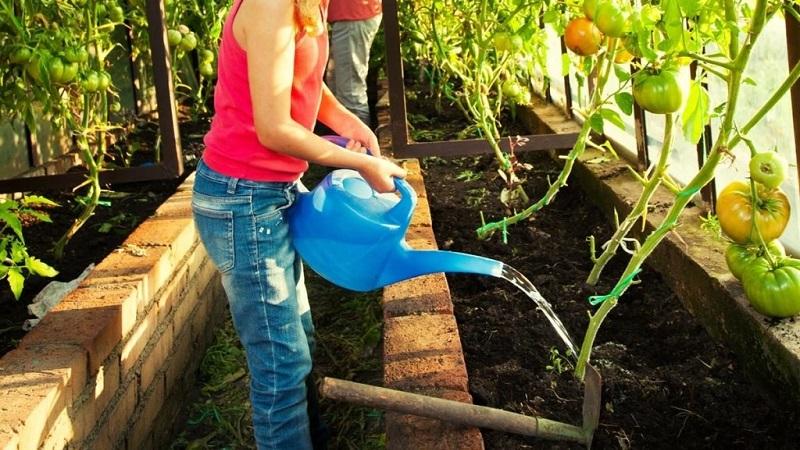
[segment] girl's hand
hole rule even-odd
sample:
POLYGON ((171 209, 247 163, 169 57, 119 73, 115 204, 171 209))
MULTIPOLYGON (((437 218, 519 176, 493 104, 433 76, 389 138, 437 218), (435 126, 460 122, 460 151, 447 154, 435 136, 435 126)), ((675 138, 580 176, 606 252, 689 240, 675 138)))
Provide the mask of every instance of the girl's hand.
POLYGON ((366 158, 366 164, 358 171, 361 175, 370 185, 376 191, 382 193, 389 193, 395 191, 395 185, 393 177, 405 178, 406 174, 406 170, 390 161, 378 156, 375 156, 366 158))
POLYGON ((371 129, 359 119, 356 116, 352 115, 347 125, 340 131, 340 135, 351 140, 345 148, 363 153, 368 149, 373 156, 380 157, 381 153, 377 137, 371 129))

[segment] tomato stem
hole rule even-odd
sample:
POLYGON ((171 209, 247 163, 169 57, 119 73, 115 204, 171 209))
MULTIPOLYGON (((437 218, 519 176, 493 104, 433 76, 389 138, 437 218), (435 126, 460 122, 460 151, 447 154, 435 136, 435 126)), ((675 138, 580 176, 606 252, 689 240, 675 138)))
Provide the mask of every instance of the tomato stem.
POLYGON ((588 285, 596 285, 604 268, 616 253, 619 246, 633 228, 640 218, 644 223, 650 199, 660 185, 667 169, 671 150, 674 117, 671 113, 665 115, 665 126, 662 147, 659 159, 652 171, 651 175, 645 182, 643 190, 637 202, 628 215, 618 227, 613 235, 606 243, 603 253, 595 260, 594 265, 586 281, 588 285))

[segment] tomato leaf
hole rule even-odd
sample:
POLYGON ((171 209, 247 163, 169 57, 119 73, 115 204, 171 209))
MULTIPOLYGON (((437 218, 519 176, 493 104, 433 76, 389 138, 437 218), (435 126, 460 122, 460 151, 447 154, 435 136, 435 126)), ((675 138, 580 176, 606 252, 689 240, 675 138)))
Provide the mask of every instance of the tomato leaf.
POLYGON ((60 206, 59 204, 42 196, 36 195, 26 195, 22 200, 23 205, 39 205, 56 206, 60 206))
POLYGON ((8 269, 7 280, 12 292, 16 299, 20 298, 24 285, 25 277, 20 273, 19 268, 13 267, 8 269))
POLYGON ((6 209, 0 209, 0 219, 8 225, 21 240, 23 239, 22 228, 21 223, 19 219, 15 214, 11 212, 6 209))
POLYGON ((622 112, 627 115, 631 115, 633 111, 634 98, 631 93, 625 92, 621 92, 616 94, 614 98, 616 103, 622 112))
POLYGON ((682 36, 683 30, 682 16, 678 0, 665 0, 663 3, 663 14, 662 18, 666 39, 659 44, 659 49, 668 52, 677 46, 680 42, 682 36))
POLYGON ((625 131, 625 124, 621 116, 615 111, 611 109, 603 108, 601 111, 602 119, 607 120, 619 128, 625 131))
POLYGON ((40 260, 34 257, 28 257, 26 260, 26 265, 29 271, 34 274, 44 277, 55 277, 59 272, 52 267, 40 260))
POLYGON ((696 144, 702 136, 706 125, 710 119, 709 108, 709 95, 705 88, 698 81, 692 81, 690 87, 686 106, 682 116, 682 125, 684 135, 688 141, 696 144))
POLYGON ((620 82, 624 82, 630 79, 631 77, 630 71, 625 68, 621 67, 615 63, 614 68, 615 74, 617 78, 620 82))
POLYGON ((604 124, 603 117, 600 113, 596 113, 589 117, 589 122, 590 126, 596 133, 600 134, 604 134, 604 124))

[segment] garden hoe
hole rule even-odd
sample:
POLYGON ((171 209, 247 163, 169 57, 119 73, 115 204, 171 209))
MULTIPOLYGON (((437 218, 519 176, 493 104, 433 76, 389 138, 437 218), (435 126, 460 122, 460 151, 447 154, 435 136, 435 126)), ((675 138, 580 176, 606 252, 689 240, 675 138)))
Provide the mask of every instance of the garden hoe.
POLYGON ((600 375, 594 367, 588 364, 584 380, 584 398, 582 410, 583 420, 582 426, 576 426, 535 416, 529 416, 494 408, 470 404, 332 378, 324 378, 320 389, 323 397, 378 409, 426 417, 458 424, 547 439, 576 442, 591 447, 594 432, 598 425, 600 412, 602 379, 600 375))

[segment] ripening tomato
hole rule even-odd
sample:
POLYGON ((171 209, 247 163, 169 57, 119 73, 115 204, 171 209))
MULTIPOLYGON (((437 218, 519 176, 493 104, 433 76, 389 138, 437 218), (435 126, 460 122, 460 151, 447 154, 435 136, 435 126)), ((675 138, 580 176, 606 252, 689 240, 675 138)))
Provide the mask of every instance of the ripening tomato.
MULTIPOLYGON (((757 243, 758 239, 753 226, 753 210, 750 183, 737 179, 724 188, 717 198, 716 207, 718 218, 723 232, 736 243, 743 244, 752 242, 757 243)), ((768 189, 762 185, 756 183, 759 201, 756 207, 756 223, 765 242, 770 242, 781 236, 789 221, 790 215, 790 203, 785 193, 779 189, 768 189)))
POLYGON ((202 76, 206 78, 210 78, 213 77, 214 73, 214 68, 211 63, 207 62, 204 62, 199 64, 199 72, 202 76))
POLYGON ((650 70, 636 75, 634 80, 633 91, 633 95, 637 103, 645 110, 655 114, 664 114, 676 112, 681 107, 683 96, 682 89, 678 80, 678 76, 676 72, 669 70, 660 70, 656 72, 650 70))
POLYGON ((602 35, 599 29, 595 26, 593 22, 584 17, 571 20, 565 30, 564 36, 566 45, 570 50, 579 55, 584 56, 592 55, 598 52, 602 39, 602 35))
POLYGON ((767 316, 781 318, 790 317, 800 313, 800 260, 792 258, 783 258, 776 260, 774 267, 764 258, 759 258, 744 269, 742 276, 742 283, 747 298, 754 309, 767 316))

